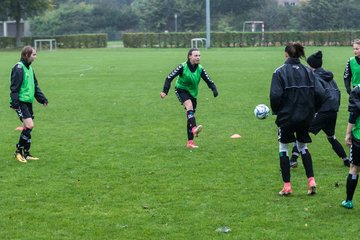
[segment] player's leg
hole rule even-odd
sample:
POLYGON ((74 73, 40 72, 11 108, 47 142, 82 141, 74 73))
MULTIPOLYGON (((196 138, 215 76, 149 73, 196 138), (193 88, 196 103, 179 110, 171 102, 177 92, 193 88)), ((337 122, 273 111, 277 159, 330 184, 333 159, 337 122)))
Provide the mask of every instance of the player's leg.
POLYGON ((331 135, 333 136, 327 136, 327 139, 332 146, 332 148, 335 152, 343 161, 344 166, 350 167, 350 160, 349 160, 343 147, 340 143, 336 138, 335 135, 331 135))
POLYGON ((25 141, 23 153, 24 153, 24 158, 27 160, 39 160, 39 158, 35 157, 30 154, 31 142, 31 133, 34 126, 34 123, 32 118, 27 118, 29 119, 24 119, 23 123, 24 127, 23 133, 24 131, 24 137, 25 141))
POLYGON ((297 136, 297 147, 301 155, 303 164, 306 174, 308 181, 308 194, 311 195, 316 193, 316 184, 314 176, 313 166, 312 162, 312 158, 307 146, 307 143, 311 143, 311 139, 308 132, 309 128, 307 128, 305 124, 298 129, 296 134, 297 136))
POLYGON ((322 125, 322 129, 325 133, 327 137, 327 139, 332 146, 332 148, 335 152, 343 161, 344 166, 350 167, 350 160, 349 160, 343 147, 337 139, 336 140, 335 133, 336 121, 337 117, 337 113, 335 112, 333 113, 329 113, 328 116, 327 120, 323 126, 322 125))
POLYGON ((288 154, 289 142, 293 142, 295 139, 293 132, 289 129, 278 127, 279 153, 280 167, 283 183, 284 183, 283 188, 279 193, 279 195, 288 195, 292 193, 291 185, 290 181, 291 177, 290 172, 290 165, 289 158, 288 154))
POLYGON ((186 91, 181 89, 176 89, 175 93, 177 97, 186 110, 187 122, 187 133, 188 141, 186 146, 189 148, 197 148, 199 147, 194 144, 193 138, 194 140, 194 134, 196 134, 195 137, 201 131, 202 127, 201 125, 200 128, 197 128, 196 123, 195 115, 196 107, 196 103, 197 105, 196 99, 192 98, 190 94, 186 91))
POLYGON ((343 207, 350 209, 353 208, 353 202, 352 202, 355 191, 358 181, 359 177, 360 165, 360 143, 354 143, 357 140, 353 140, 353 143, 350 147, 350 158, 351 162, 349 172, 346 183, 346 200, 345 200, 341 203, 343 207))
POLYGON ((296 168, 298 167, 298 163, 297 160, 299 156, 299 152, 296 145, 298 144, 295 142, 294 142, 292 150, 292 152, 290 160, 290 167, 292 168, 296 168))
POLYGON ((32 114, 27 104, 22 102, 20 102, 19 110, 18 108, 16 111, 19 118, 22 122, 22 131, 20 134, 19 140, 17 144, 16 145, 16 152, 15 150, 14 157, 20 162, 25 163, 27 162, 24 156, 24 148, 27 142, 29 134, 29 129, 26 129, 26 125, 32 128, 29 123, 30 118, 32 122, 32 114))
POLYGON ((312 159, 311 155, 307 147, 307 144, 299 141, 297 141, 297 146, 302 158, 302 160, 306 174, 308 181, 308 194, 311 195, 316 193, 316 183, 315 181, 313 168, 312 159))

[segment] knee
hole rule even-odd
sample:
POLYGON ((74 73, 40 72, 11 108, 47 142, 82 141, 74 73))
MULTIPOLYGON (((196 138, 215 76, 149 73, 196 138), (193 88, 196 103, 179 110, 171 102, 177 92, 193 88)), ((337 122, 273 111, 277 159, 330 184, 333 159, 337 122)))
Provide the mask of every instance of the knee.
POLYGON ((306 143, 298 142, 297 140, 297 147, 299 152, 304 154, 306 152, 307 148, 307 144, 306 143))
POLYGON ((290 144, 286 143, 279 142, 279 152, 286 152, 287 156, 288 155, 288 151, 289 145, 290 144))
POLYGON ((24 123, 24 127, 27 129, 33 130, 32 129, 34 128, 34 124, 32 123, 26 123, 25 125, 24 123))

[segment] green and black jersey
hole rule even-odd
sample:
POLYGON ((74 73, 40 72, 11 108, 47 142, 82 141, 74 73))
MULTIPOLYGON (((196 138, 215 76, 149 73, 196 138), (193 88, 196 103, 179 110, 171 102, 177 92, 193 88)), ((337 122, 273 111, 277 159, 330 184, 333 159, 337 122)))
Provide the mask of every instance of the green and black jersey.
POLYGON ((38 85, 36 77, 31 66, 23 60, 19 61, 13 68, 11 73, 10 96, 10 103, 13 108, 18 108, 20 102, 34 103, 33 102, 35 98, 39 103, 43 104, 48 102, 45 96, 40 89, 38 85))
POLYGON ((195 98, 197 98, 198 92, 198 86, 200 82, 201 77, 206 83, 211 90, 216 89, 214 82, 210 78, 203 67, 199 64, 193 65, 188 61, 181 64, 170 73, 165 80, 163 91, 164 93, 168 94, 171 84, 172 80, 178 77, 175 86, 178 89, 182 89, 187 91, 195 98))

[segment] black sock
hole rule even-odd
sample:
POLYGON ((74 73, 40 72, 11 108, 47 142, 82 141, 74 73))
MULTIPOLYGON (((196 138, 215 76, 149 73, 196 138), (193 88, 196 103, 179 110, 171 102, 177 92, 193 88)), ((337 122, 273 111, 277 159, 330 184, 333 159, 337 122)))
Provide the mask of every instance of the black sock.
POLYGON ((29 149, 30 147, 31 137, 31 133, 32 129, 24 128, 20 135, 19 141, 17 145, 18 148, 22 148, 29 149))
POLYGON ((187 130, 188 140, 193 140, 194 138, 194 136, 192 132, 192 128, 196 126, 196 122, 194 114, 195 112, 192 110, 190 110, 186 112, 187 118, 187 130))
POLYGON ((196 113, 192 110, 190 110, 186 112, 187 116, 187 121, 189 124, 191 129, 192 128, 196 126, 196 122, 194 113, 196 113))
POLYGON ((347 196, 346 201, 352 201, 353 197, 358 181, 358 175, 353 174, 355 175, 349 173, 348 177, 347 178, 346 190, 347 196))
POLYGON ((312 177, 314 177, 313 167, 312 162, 312 158, 310 153, 307 148, 306 150, 305 148, 305 153, 301 152, 302 160, 305 170, 307 178, 312 177))
POLYGON ((191 126, 190 125, 188 121, 187 123, 187 130, 188 140, 193 140, 194 139, 194 135, 193 135, 191 126))
POLYGON ((332 137, 333 138, 328 138, 328 140, 332 146, 332 148, 339 157, 343 159, 347 157, 347 156, 344 149, 340 143, 336 138, 332 137))
POLYGON ((281 152, 279 153, 280 161, 280 166, 283 182, 290 182, 290 165, 289 158, 286 153, 287 152, 281 152))

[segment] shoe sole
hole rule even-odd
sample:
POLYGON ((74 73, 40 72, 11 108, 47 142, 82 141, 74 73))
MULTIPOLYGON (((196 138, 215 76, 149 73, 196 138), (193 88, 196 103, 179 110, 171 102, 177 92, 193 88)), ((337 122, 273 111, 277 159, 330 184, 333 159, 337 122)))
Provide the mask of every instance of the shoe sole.
POLYGON ((293 168, 297 168, 298 167, 298 163, 297 162, 295 163, 290 163, 290 167, 293 168))
POLYGON ((286 192, 280 191, 278 194, 281 196, 288 196, 293 192, 286 192))
POLYGON ((39 158, 33 157, 26 157, 25 160, 30 161, 28 160, 32 161, 36 161, 40 159, 39 158))
POLYGON ((353 206, 342 205, 342 207, 346 208, 347 209, 353 209, 353 206))
POLYGON ((16 160, 22 163, 27 163, 27 160, 23 158, 21 154, 19 154, 19 153, 15 155, 16 160))
POLYGON ((308 189, 308 195, 312 195, 316 194, 316 186, 312 186, 312 187, 309 188, 311 189, 308 189))
POLYGON ((203 126, 202 125, 198 125, 193 133, 194 136, 197 137, 198 137, 198 135, 202 130, 203 126))
POLYGON ((196 146, 187 145, 186 147, 190 149, 195 149, 200 147, 196 146))

